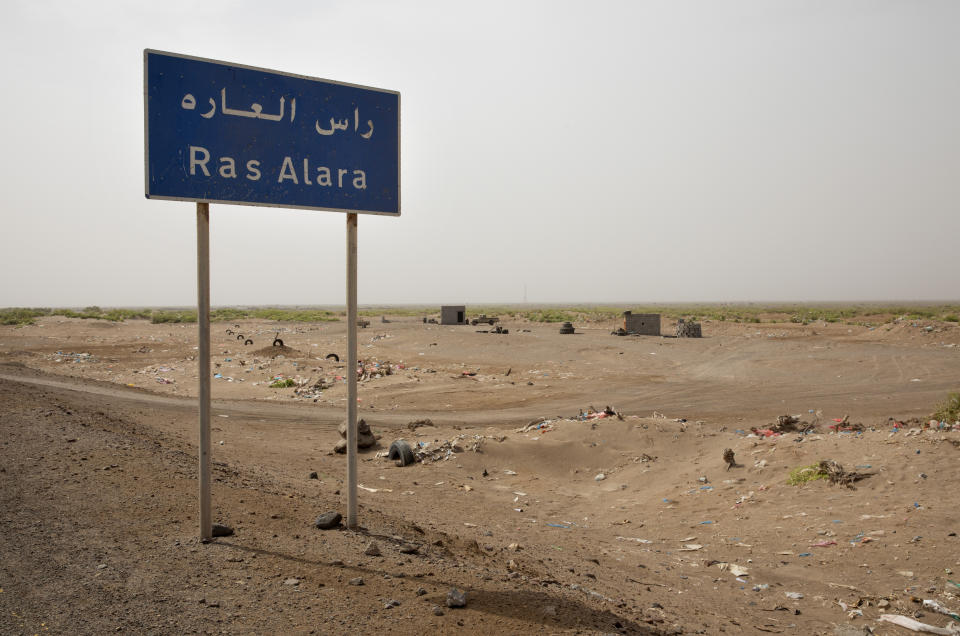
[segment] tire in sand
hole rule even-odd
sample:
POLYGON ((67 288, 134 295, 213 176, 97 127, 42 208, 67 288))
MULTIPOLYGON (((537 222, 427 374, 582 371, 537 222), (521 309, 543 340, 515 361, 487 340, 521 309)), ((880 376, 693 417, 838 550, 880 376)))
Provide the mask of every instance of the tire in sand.
POLYGON ((330 353, 324 358, 328 360, 332 359, 335 362, 339 362, 340 360, 338 355, 334 353, 330 353))
POLYGON ((396 465, 401 467, 415 463, 415 458, 412 450, 409 444, 403 440, 396 440, 389 445, 388 458, 392 460, 396 460, 396 465))
POLYGON ((244 345, 253 345, 254 343, 252 339, 247 339, 246 341, 245 339, 244 345))

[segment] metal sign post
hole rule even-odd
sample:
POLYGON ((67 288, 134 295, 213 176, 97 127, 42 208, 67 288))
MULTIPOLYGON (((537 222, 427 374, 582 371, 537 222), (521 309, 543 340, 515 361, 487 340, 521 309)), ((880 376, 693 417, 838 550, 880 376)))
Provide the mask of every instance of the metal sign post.
POLYGON ((199 521, 200 539, 205 540, 212 538, 212 527, 210 477, 210 403, 211 399, 210 354, 210 304, 209 281, 209 203, 198 202, 196 206, 197 222, 197 270, 198 292, 198 341, 199 427, 199 521))
POLYGON ((200 537, 207 540, 212 534, 210 478, 210 403, 211 399, 209 257, 209 202, 347 212, 347 368, 348 388, 347 421, 347 526, 357 528, 357 213, 400 216, 400 96, 397 92, 160 51, 144 50, 145 192, 147 198, 197 202, 200 537))
POLYGON ((348 389, 347 406, 347 477, 348 487, 347 527, 353 529, 357 527, 357 418, 358 403, 357 386, 358 382, 357 325, 358 316, 357 303, 357 214, 347 214, 346 247, 347 274, 346 281, 347 313, 348 328, 347 333, 347 385, 348 389))

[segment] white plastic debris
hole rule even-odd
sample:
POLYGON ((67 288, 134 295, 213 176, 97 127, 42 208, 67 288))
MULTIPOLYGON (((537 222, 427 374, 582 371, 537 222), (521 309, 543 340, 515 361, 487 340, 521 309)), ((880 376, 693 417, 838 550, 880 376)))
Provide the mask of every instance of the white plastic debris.
POLYGON ((878 621, 883 621, 892 623, 915 632, 920 632, 936 634, 944 636, 952 636, 960 634, 960 626, 955 623, 950 623, 946 628, 942 628, 920 622, 906 616, 891 614, 884 614, 879 617, 878 621))

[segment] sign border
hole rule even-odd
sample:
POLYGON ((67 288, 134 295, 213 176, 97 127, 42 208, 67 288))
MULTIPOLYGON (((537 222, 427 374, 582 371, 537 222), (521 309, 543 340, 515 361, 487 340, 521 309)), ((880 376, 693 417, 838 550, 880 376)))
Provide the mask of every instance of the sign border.
POLYGON ((143 95, 144 99, 144 154, 145 198, 152 200, 185 201, 201 203, 212 203, 258 207, 267 207, 326 211, 396 217, 401 216, 401 95, 398 91, 327 79, 247 65, 153 49, 143 49, 144 75, 143 95), (355 209, 284 204, 271 204, 185 197, 159 196, 151 196, 149 192, 149 136, 148 57, 150 53, 190 60, 210 63, 279 75, 316 82, 320 82, 396 95, 397 99, 397 212, 370 211, 355 209))

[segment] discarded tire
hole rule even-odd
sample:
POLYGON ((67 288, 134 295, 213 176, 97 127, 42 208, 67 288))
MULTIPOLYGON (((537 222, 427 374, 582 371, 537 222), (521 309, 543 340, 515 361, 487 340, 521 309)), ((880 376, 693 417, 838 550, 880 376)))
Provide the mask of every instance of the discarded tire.
POLYGON ((409 444, 403 440, 396 440, 389 445, 388 458, 396 461, 396 466, 406 466, 415 462, 413 452, 409 444))
POLYGON ((234 334, 233 330, 229 329, 227 329, 226 332, 229 335, 234 335, 234 334))
POLYGON ((244 345, 252 345, 254 344, 252 339, 247 339, 244 341, 244 345))
POLYGON ((272 346, 276 346, 283 347, 284 345, 283 340, 277 337, 273 340, 272 346))
POLYGON ((325 358, 329 360, 332 359, 336 362, 339 362, 340 360, 338 355, 334 353, 329 353, 325 358))
POLYGON ((575 328, 571 322, 564 322, 562 326, 559 331, 560 334, 575 334, 575 328))
POLYGON ((236 338, 237 340, 241 340, 241 341, 245 339, 245 336, 242 334, 238 334, 236 338))

